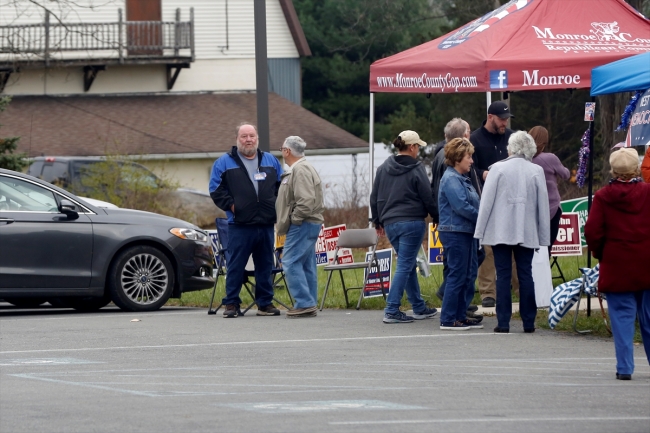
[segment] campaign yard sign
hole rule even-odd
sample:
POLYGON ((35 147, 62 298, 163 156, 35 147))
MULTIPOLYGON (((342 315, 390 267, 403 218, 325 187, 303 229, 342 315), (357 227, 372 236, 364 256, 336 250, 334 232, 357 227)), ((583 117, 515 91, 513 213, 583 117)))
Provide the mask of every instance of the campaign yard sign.
POLYGON ((563 213, 560 220, 558 234, 554 244, 551 250, 551 255, 556 256, 578 256, 582 255, 582 247, 580 234, 579 213, 563 213))
MULTIPOLYGON (((326 265, 333 262, 336 247, 339 236, 342 231, 346 230, 346 225, 343 224, 326 228, 322 225, 315 247, 315 251, 317 260, 317 266, 326 265)), ((339 252, 339 264, 353 263, 354 261, 352 254, 352 250, 348 248, 342 248, 339 252)))
MULTIPOLYGON (((377 260, 379 267, 377 270, 377 266, 372 266, 365 270, 364 277, 368 278, 367 283, 364 289, 364 298, 382 296, 382 285, 387 296, 390 286, 393 252, 392 248, 376 251, 377 260)), ((366 252, 365 261, 368 262, 371 260, 372 252, 366 252)))
POLYGON ((584 235, 584 226, 586 222, 588 215, 588 204, 587 197, 583 197, 581 198, 563 201, 560 202, 560 206, 564 214, 565 213, 578 213, 579 224, 581 243, 582 248, 586 248, 587 244, 584 235))
POLYGON ((221 243, 219 243, 219 234, 217 230, 206 230, 206 231, 210 237, 213 254, 214 259, 214 263, 217 264, 219 247, 217 246, 221 243))
POLYGON ((436 227, 431 223, 429 223, 428 240, 428 263, 432 265, 443 265, 443 247, 441 242, 439 238, 439 234, 436 227))

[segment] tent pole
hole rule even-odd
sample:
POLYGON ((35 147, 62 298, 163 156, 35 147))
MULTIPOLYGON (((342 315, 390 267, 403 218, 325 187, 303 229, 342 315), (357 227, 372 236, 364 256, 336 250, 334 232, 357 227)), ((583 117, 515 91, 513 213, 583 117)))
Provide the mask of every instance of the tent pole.
POLYGON ((488 109, 492 102, 491 97, 491 92, 487 91, 489 92, 486 92, 486 113, 488 109))
MULTIPOLYGON (((593 189, 593 173, 594 151, 594 131, 595 115, 594 120, 590 122, 589 129, 589 161, 588 184, 588 215, 591 209, 593 189)), ((588 294, 587 299, 587 316, 589 317, 591 314, 591 298, 588 294)), ((591 269, 591 254, 588 248, 587 267, 591 269)), ((595 102, 596 100, 595 96, 592 95, 591 102, 595 102)))
MULTIPOLYGON (((369 167, 370 193, 374 182, 374 102, 374 93, 370 92, 369 113, 369 167)), ((368 210, 369 220, 369 226, 372 227, 371 216, 370 201, 369 204, 368 210)))

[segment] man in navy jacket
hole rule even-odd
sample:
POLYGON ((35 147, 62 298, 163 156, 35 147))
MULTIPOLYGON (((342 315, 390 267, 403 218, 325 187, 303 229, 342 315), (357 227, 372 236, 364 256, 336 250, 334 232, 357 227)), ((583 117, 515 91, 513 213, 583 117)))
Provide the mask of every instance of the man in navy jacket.
POLYGON ((258 137, 256 128, 252 124, 244 123, 237 128, 237 142, 230 152, 216 160, 212 169, 209 186, 210 194, 215 204, 226 212, 228 219, 229 240, 226 254, 227 258, 226 294, 221 303, 225 305, 224 318, 234 318, 240 315, 241 300, 239 296, 244 279, 245 267, 251 254, 254 262, 256 287, 255 292, 259 316, 280 316, 280 311, 272 304, 273 292, 271 277, 274 255, 274 225, 276 221, 275 203, 283 169, 278 160, 269 153, 258 150, 258 137))

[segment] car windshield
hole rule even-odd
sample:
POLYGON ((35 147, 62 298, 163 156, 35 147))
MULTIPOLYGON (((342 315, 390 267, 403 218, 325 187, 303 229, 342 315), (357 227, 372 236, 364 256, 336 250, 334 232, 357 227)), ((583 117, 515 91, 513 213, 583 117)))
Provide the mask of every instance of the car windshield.
POLYGON ((52 192, 36 185, 10 177, 0 177, 0 211, 24 211, 47 212, 54 212, 58 214, 57 203, 52 192))

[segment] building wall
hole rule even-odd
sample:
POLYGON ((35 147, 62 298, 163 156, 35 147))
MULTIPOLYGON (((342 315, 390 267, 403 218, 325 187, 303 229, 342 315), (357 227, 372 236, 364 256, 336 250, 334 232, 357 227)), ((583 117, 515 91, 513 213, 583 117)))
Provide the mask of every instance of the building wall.
MULTIPOLYGON (((182 70, 171 92, 206 91, 251 91, 255 89, 255 54, 253 1, 247 0, 162 0, 162 9, 163 20, 174 21, 177 7, 181 9, 181 20, 189 20, 190 7, 194 7, 195 29, 195 48, 196 60, 189 69, 182 70)), ((275 91, 290 100, 299 101, 299 82, 290 83, 290 79, 299 79, 298 53, 278 0, 266 0, 269 68, 280 75, 270 72, 270 78, 275 84, 275 91)), ((12 74, 3 93, 15 95, 40 94, 66 94, 83 93, 82 67, 71 68, 52 68, 48 70, 22 68, 21 72, 12 74)), ((166 70, 164 66, 112 66, 99 73, 88 93, 114 93, 167 92, 166 81, 166 70)), ((53 11, 63 22, 118 22, 118 8, 124 9, 125 0, 77 0, 76 4, 89 7, 77 7, 73 9, 57 6, 53 11)), ((41 23, 44 18, 43 10, 26 1, 21 1, 15 6, 5 6, 0 15, 0 25, 41 23)))

